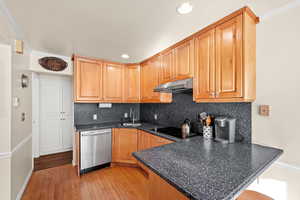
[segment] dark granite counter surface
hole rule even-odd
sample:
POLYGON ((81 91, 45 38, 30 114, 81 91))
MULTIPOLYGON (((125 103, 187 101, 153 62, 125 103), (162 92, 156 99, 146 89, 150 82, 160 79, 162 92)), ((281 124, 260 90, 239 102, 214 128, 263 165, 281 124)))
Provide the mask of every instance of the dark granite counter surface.
POLYGON ((142 123, 142 125, 137 127, 126 127, 122 126, 120 122, 105 122, 107 123, 90 124, 80 125, 76 125, 75 127, 76 131, 82 132, 83 131, 88 131, 101 129, 110 128, 135 128, 141 130, 146 131, 149 133, 177 142, 180 141, 182 141, 182 139, 178 138, 172 136, 157 132, 154 130, 152 130, 161 127, 166 127, 162 125, 156 125, 148 123, 142 123))
POLYGON ((138 152, 132 153, 136 158, 192 200, 228 200, 236 198, 240 193, 243 190, 250 184, 284 152, 279 149, 253 144, 236 143, 230 144, 223 144, 215 142, 212 140, 207 140, 197 135, 197 137, 184 140, 174 143, 138 152))

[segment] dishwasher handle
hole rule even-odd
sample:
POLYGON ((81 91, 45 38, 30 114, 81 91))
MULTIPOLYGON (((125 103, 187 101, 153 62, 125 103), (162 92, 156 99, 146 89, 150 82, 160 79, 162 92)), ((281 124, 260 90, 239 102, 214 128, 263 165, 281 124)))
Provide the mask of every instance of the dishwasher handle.
POLYGON ((96 135, 109 134, 112 132, 111 129, 102 129, 104 130, 91 131, 87 131, 81 132, 81 136, 92 136, 96 135))

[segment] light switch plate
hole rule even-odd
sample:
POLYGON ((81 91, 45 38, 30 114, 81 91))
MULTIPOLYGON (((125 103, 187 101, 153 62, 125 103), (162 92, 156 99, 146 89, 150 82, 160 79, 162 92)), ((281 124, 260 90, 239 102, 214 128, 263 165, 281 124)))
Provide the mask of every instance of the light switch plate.
POLYGON ((270 106, 268 105, 260 105, 259 108, 259 114, 262 116, 269 116, 270 114, 270 106))

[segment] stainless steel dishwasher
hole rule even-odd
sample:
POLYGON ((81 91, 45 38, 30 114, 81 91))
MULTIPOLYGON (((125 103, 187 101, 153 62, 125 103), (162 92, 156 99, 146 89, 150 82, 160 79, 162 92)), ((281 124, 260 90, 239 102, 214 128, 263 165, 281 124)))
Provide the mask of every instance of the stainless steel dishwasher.
POLYGON ((103 129, 99 130, 87 131, 81 132, 80 146, 81 152, 80 165, 80 169, 81 173, 85 173, 92 170, 107 166, 110 164, 112 156, 112 129, 103 129))

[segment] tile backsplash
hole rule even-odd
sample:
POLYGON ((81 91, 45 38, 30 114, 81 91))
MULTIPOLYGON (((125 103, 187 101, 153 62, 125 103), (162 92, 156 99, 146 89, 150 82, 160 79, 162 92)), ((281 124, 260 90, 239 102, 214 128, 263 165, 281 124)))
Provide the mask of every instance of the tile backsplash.
POLYGON ((237 133, 244 138, 244 142, 251 142, 251 103, 195 103, 192 99, 192 94, 178 93, 180 94, 173 94, 173 102, 169 104, 148 103, 140 104, 112 104, 112 108, 98 108, 98 104, 83 104, 75 103, 74 107, 75 117, 74 115, 75 125, 84 124, 88 124, 108 122, 119 122, 126 111, 129 115, 130 108, 134 108, 138 116, 137 116, 142 122, 157 123, 163 125, 179 127, 184 120, 184 119, 188 118, 194 122, 196 121, 198 113, 205 112, 216 116, 221 115, 229 116, 237 119, 237 125, 236 123, 237 133), (93 114, 97 114, 98 118, 97 120, 93 120, 93 114), (154 114, 158 114, 158 120, 154 121, 154 114))
POLYGON ((251 142, 251 103, 197 103, 193 102, 192 98, 192 94, 178 93, 180 94, 173 94, 173 102, 169 104, 141 104, 140 107, 141 120, 146 121, 151 123, 155 123, 154 114, 158 114, 158 119, 156 123, 164 125, 179 127, 183 121, 187 118, 195 122, 197 118, 197 114, 202 112, 206 112, 215 116, 224 115, 232 117, 237 119, 237 125, 236 123, 237 133, 244 137, 244 142, 251 142))
POLYGON ((129 116, 130 108, 134 109, 137 115, 138 120, 139 119, 140 113, 140 104, 112 104, 112 108, 98 108, 98 104, 96 103, 75 103, 74 106, 74 119, 75 125, 84 124, 102 123, 109 122, 119 122, 126 112, 127 112, 129 116), (93 114, 97 114, 98 118, 97 120, 93 120, 93 114))

